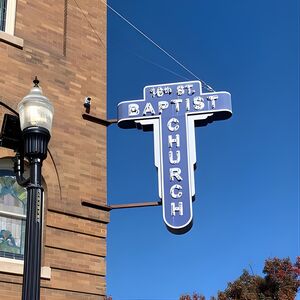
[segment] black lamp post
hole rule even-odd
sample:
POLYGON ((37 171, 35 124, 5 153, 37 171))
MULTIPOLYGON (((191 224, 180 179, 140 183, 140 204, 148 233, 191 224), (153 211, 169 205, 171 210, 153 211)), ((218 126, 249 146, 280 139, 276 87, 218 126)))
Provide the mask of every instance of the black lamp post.
POLYGON ((40 283, 41 261, 41 246, 42 226, 43 204, 43 188, 41 184, 41 173, 42 163, 47 155, 47 146, 50 139, 53 115, 53 107, 49 100, 43 95, 37 78, 34 79, 34 85, 29 94, 19 103, 18 107, 23 143, 23 154, 18 159, 15 170, 17 174, 18 182, 23 182, 27 190, 27 210, 25 248, 24 253, 24 268, 23 281, 22 300, 40 300, 40 283), (28 159, 30 166, 30 178, 26 180, 22 177, 22 157, 23 155, 28 159))

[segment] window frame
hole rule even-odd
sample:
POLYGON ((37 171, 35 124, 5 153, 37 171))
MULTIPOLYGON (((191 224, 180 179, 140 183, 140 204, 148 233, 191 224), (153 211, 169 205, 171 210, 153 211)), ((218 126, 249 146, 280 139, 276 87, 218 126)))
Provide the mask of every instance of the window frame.
POLYGON ((7 0, 6 4, 5 21, 5 26, 4 31, 0 30, 0 41, 20 49, 23 49, 24 45, 24 41, 23 39, 16 36, 15 35, 16 14, 17 4, 17 0, 7 0))
POLYGON ((15 29, 16 10, 16 1, 18 0, 7 0, 6 3, 5 21, 4 28, 3 32, 8 33, 6 34, 14 35, 15 29))

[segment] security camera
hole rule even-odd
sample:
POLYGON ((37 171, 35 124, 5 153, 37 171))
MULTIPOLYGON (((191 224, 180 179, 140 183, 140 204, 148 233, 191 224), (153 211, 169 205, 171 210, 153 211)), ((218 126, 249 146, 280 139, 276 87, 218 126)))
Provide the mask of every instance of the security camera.
POLYGON ((85 97, 84 103, 84 107, 86 108, 90 108, 91 104, 91 97, 85 97))
POLYGON ((83 104, 85 108, 87 113, 91 112, 90 111, 91 103, 91 97, 85 97, 84 104, 83 104))

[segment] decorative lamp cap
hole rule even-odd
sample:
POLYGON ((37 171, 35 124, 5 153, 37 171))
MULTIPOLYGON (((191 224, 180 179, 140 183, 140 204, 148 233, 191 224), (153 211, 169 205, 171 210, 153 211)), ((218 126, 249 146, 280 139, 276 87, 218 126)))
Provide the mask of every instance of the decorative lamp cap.
POLYGON ((23 130, 28 127, 41 127, 47 129, 51 133, 52 122, 54 110, 53 106, 47 97, 43 95, 42 89, 39 85, 39 81, 36 76, 33 82, 34 85, 27 96, 24 97, 22 101, 18 104, 18 108, 20 119, 21 129, 23 130))

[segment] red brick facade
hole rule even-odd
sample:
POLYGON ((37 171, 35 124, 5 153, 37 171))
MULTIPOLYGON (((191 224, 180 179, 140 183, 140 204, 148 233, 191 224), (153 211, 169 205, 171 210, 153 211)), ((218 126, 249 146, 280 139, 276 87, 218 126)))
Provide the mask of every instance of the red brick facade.
MULTIPOLYGON (((106 205, 106 128, 82 119, 84 97, 88 96, 92 98, 91 114, 106 118, 106 7, 100 0, 58 0, 36 1, 17 0, 15 36, 23 40, 23 48, 0 37, 0 100, 16 109, 18 103, 30 90, 34 76, 38 76, 44 93, 54 105, 55 111, 52 137, 49 146, 53 159, 48 156, 43 166, 43 175, 46 185, 46 193, 42 266, 51 267, 51 278, 41 280, 41 298, 49 300, 71 299, 86 300, 103 299, 106 292, 105 276, 106 272, 105 260, 106 252, 106 225, 109 221, 109 213, 81 206, 81 200, 93 200, 106 205)), ((0 299, 21 299, 22 275, 1 271, 1 259, 0 262, 0 299)), ((0 157, 14 156, 13 152, 0 147, 0 157)), ((2 125, 3 114, 8 112, 0 107, 0 121, 2 125)))

